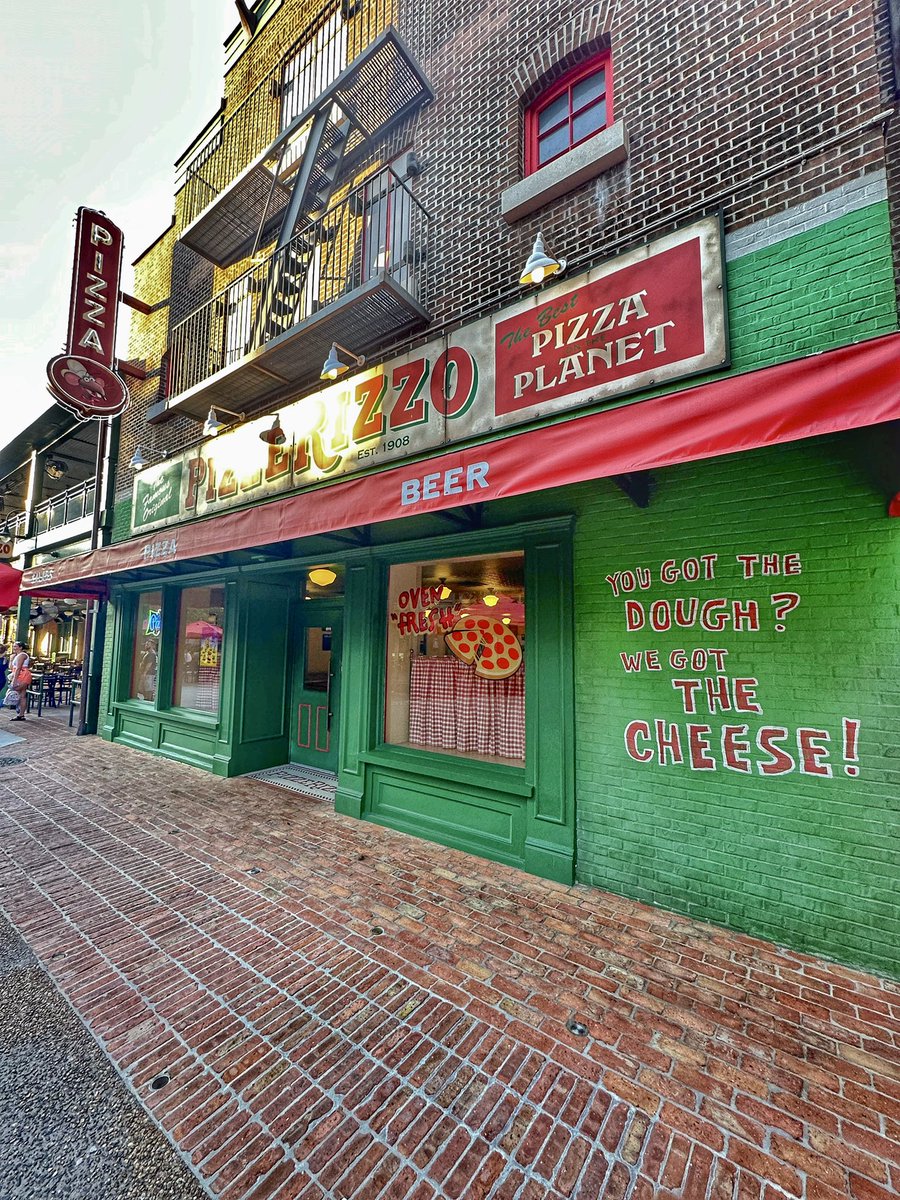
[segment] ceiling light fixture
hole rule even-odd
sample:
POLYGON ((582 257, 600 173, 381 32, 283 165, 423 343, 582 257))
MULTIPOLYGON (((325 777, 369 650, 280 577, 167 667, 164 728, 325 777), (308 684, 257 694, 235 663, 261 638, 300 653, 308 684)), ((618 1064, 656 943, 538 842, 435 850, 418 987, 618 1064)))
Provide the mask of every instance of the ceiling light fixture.
POLYGON ((539 285, 552 276, 563 272, 566 267, 566 260, 551 257, 546 253, 541 232, 538 232, 531 255, 527 261, 519 280, 520 286, 539 285))
POLYGON ((328 587, 337 579, 337 574, 332 568, 322 568, 316 568, 308 572, 308 577, 310 581, 320 587, 328 587))
POLYGON ((64 461, 60 459, 51 459, 46 460, 45 467, 45 472, 52 480, 58 480, 64 477, 68 471, 68 464, 64 461))
POLYGON ((322 367, 321 378, 333 380, 347 373, 350 369, 351 364, 343 362, 338 354, 338 350, 352 360, 354 365, 361 368, 365 362, 365 357, 354 353, 338 343, 333 342, 328 356, 322 367))
POLYGON ((492 593, 488 593, 483 596, 483 601, 485 605, 492 608, 497 605, 499 601, 499 597, 492 593))

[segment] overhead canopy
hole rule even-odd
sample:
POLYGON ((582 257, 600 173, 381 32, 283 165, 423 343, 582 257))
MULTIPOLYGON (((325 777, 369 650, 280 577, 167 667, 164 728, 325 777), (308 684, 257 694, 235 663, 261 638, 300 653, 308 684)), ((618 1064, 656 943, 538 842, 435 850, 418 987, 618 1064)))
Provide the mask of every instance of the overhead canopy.
POLYGON ((47 407, 24 428, 6 440, 0 448, 0 479, 27 462, 32 451, 44 449, 65 433, 74 429, 81 424, 80 419, 53 400, 48 399, 47 407))
POLYGON ((25 572, 24 589, 30 591, 141 568, 273 543, 596 479, 709 458, 900 419, 900 333, 840 349, 531 430, 483 444, 290 495, 283 499, 149 534, 25 572))
POLYGON ((12 608, 18 606, 22 576, 22 573, 14 568, 6 562, 0 561, 0 609, 12 608))
MULTIPOLYGON (((28 587, 24 582, 21 587, 21 595, 49 598, 56 600, 92 600, 106 597, 108 589, 103 579, 95 579, 88 581, 80 582, 69 587, 55 587, 38 584, 28 587)), ((37 574, 42 573, 46 568, 34 568, 33 572, 37 574)), ((27 573, 31 577, 32 571, 27 573)), ((78 557, 86 558, 86 555, 78 557)))

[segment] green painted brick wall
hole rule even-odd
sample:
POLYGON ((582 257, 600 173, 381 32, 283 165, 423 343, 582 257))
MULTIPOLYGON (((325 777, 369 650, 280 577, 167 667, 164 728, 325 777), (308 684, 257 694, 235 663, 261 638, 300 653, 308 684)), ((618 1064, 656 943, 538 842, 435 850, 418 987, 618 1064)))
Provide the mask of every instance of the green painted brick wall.
POLYGON ((132 502, 130 495, 117 499, 114 505, 113 516, 112 541, 116 542, 127 540, 131 535, 132 502))
POLYGON ((575 559, 578 878, 602 888, 853 963, 900 974, 900 915, 896 906, 900 858, 900 752, 897 748, 900 664, 898 582, 900 522, 885 517, 885 496, 870 484, 852 452, 857 434, 829 438, 662 471, 654 500, 644 512, 598 488, 578 488, 575 559), (771 756, 752 750, 748 774, 724 768, 720 746, 722 725, 747 723, 751 742, 761 726, 784 726, 791 732, 782 745, 798 761, 796 729, 810 726, 828 732, 831 778, 800 772, 763 777, 757 765, 771 756), (671 652, 726 649, 725 676, 759 679, 756 694, 763 712, 710 713, 705 698, 689 716, 672 678, 704 678, 716 670, 670 670, 671 652), (758 602, 760 631, 650 630, 650 603, 689 596, 758 602), (685 763, 634 762, 625 750, 624 731, 630 721, 679 725, 685 763), (650 572, 651 586, 631 593, 648 615, 648 626, 627 631, 623 594, 616 598, 606 576, 637 567, 650 572), (736 554, 798 554, 803 573, 744 579, 736 554), (687 584, 661 582, 661 563, 715 553, 715 578, 687 584), (710 725, 715 771, 691 770, 684 730, 688 722, 710 725), (860 720, 858 776, 845 773, 843 717, 860 720), (619 654, 657 649, 662 670, 626 673, 619 654), (796 591, 801 600, 778 633, 771 594, 796 591))
POLYGON ((115 643, 117 620, 117 608, 110 600, 108 604, 102 668, 101 687, 98 715, 98 732, 102 729, 105 723, 105 719, 110 707, 110 691, 112 683, 112 669, 115 643))
POLYGON ((705 382, 796 359, 895 331, 898 325, 887 201, 871 204, 726 263, 726 275, 730 368, 642 393, 640 399, 676 392, 705 382))
POLYGON ((888 205, 884 202, 870 205, 727 264, 731 350, 734 369, 744 371, 834 348, 895 329, 897 324, 888 205))
MULTIPOLYGON (((897 580, 900 555, 900 523, 885 519, 885 498, 859 470, 849 435, 663 471, 655 501, 645 513, 614 499, 601 487, 574 488, 579 516, 576 541, 576 654, 578 878, 596 886, 856 964, 900 974, 900 919, 895 901, 900 877, 900 753, 895 749, 900 708, 897 580), (713 748, 725 723, 747 723, 752 737, 763 725, 822 728, 832 736, 832 776, 760 776, 755 752, 750 774, 724 769, 719 750, 715 772, 631 761, 625 750, 624 729, 630 720, 658 720, 684 728, 688 722, 711 725, 713 748), (637 566, 651 571, 651 589, 634 594, 643 603, 680 596, 760 600, 759 633, 625 631, 624 596, 614 597, 606 575, 637 566), (670 681, 704 673, 669 669, 665 659, 675 649, 726 648, 726 676, 757 678, 762 714, 687 713, 670 681), (735 554, 799 553, 802 575, 743 580, 735 554), (689 588, 660 582, 663 561, 717 553, 716 578, 689 588), (843 717, 860 719, 860 775, 849 777, 841 753, 843 717), (658 649, 663 670, 626 674, 618 655, 643 649, 658 649), (795 590, 802 601, 776 634, 770 595, 795 590)), ((897 325, 887 204, 877 202, 727 264, 731 373, 749 371, 893 331, 897 325)))

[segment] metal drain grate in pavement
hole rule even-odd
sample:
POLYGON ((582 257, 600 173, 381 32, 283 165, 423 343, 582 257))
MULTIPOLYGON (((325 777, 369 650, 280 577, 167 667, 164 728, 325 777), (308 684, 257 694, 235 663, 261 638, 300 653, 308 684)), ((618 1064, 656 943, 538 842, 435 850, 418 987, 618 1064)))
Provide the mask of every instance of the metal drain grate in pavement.
POLYGON ((0 768, 12 766, 20 764, 26 761, 22 758, 16 757, 0 757, 0 768))
POLYGON ((260 780, 319 800, 334 801, 337 784, 337 778, 335 774, 320 769, 308 767, 298 764, 287 764, 280 766, 246 774, 242 778, 260 780))

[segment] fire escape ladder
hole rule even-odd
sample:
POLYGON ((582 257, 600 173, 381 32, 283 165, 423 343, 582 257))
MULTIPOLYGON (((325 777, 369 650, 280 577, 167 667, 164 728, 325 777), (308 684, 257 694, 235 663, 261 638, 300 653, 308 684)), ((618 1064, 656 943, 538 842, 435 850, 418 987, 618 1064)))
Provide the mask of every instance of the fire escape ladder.
MULTIPOLYGON (((315 285, 315 276, 310 277, 310 267, 313 261, 320 232, 317 220, 326 211, 339 174, 350 125, 348 119, 336 124, 332 119, 332 107, 330 103, 315 115, 284 215, 276 247, 257 308, 251 345, 258 347, 292 327, 297 321, 307 287, 315 285), (294 235, 298 228, 304 232, 294 235)), ((307 307, 315 307, 317 297, 309 296, 307 307)))
POLYGON ((280 250, 290 242, 297 228, 313 221, 326 210, 338 176, 350 126, 349 119, 336 124, 332 121, 332 106, 329 102, 314 118, 290 199, 286 207, 276 249, 280 250))

